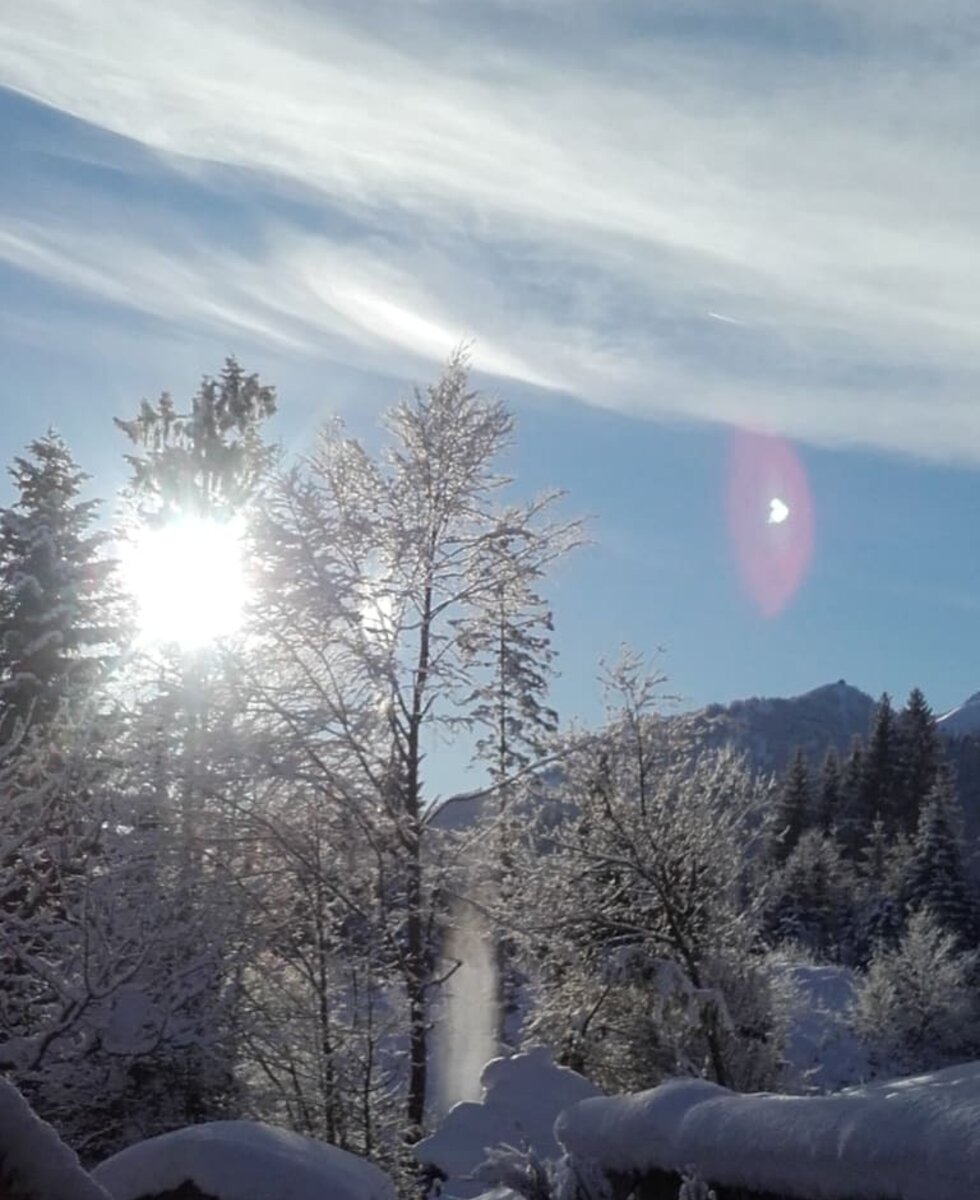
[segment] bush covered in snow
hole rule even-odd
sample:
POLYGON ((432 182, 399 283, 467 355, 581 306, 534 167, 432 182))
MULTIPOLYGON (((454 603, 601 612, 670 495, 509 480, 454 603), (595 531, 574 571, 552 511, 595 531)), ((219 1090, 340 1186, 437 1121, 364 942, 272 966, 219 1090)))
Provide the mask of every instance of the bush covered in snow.
POLYGON ((973 974, 977 954, 960 952, 955 935, 945 930, 927 908, 912 914, 906 931, 895 948, 879 947, 858 989, 854 1014, 854 1028, 867 1044, 878 1072, 920 1070, 954 1061, 975 1047, 980 1034, 973 974))

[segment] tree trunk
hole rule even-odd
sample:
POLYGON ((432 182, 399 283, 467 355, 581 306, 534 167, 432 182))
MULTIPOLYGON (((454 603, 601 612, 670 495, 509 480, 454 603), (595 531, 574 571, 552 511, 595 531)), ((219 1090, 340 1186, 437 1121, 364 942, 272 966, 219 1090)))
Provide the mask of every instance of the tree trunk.
POLYGON ((428 1049, 427 995, 428 981, 426 931, 423 910, 423 891, 421 851, 421 766, 420 736, 429 670, 433 596, 431 582, 425 586, 420 624, 419 647, 408 732, 404 809, 406 828, 403 835, 407 852, 406 911, 407 956, 405 968, 405 980, 409 1011, 409 1074, 407 1104, 408 1136, 413 1139, 420 1137, 423 1130, 427 1097, 428 1049))

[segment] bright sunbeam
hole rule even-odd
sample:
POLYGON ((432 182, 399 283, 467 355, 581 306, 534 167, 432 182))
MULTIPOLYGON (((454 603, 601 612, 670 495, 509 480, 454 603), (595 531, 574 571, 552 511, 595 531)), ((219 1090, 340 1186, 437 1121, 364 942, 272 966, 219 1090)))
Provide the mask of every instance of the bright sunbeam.
POLYGON ((186 518, 159 527, 145 530, 123 558, 127 586, 136 603, 141 637, 148 641, 176 644, 185 649, 195 649, 234 632, 241 624, 248 595, 242 556, 242 530, 239 522, 222 522, 201 518, 186 518))

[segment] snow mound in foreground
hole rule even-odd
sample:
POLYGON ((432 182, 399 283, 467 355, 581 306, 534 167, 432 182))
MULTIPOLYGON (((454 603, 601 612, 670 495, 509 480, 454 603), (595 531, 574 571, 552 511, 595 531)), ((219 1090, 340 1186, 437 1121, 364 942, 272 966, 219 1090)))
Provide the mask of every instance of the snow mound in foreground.
POLYGON ((63 1144, 52 1127, 38 1118, 16 1088, 5 1079, 0 1078, 0 1194, 27 1197, 37 1200, 106 1200, 106 1193, 83 1170, 75 1153, 63 1144))
POLYGON ((559 1116, 555 1131, 573 1165, 615 1173, 638 1174, 655 1169, 678 1172, 692 1164, 711 1183, 821 1200, 844 1196, 854 1200, 941 1200, 980 1195, 980 1063, 975 1062, 920 1076, 856 1087, 827 1097, 794 1097, 763 1094, 741 1096, 702 1080, 673 1081, 638 1095, 585 1100, 559 1116))
POLYGON ((443 1194, 454 1197, 473 1197, 485 1191, 487 1184, 472 1177, 487 1157, 487 1150, 498 1146, 527 1147, 541 1160, 557 1160, 562 1153, 553 1133, 556 1117, 566 1108, 586 1098, 599 1095, 599 1089, 576 1072, 555 1065, 547 1048, 537 1048, 506 1058, 495 1059, 486 1065, 480 1079, 485 1094, 482 1102, 463 1101, 452 1108, 437 1131, 418 1143, 414 1153, 421 1163, 437 1167, 448 1178, 443 1194))
POLYGON ((207 1195, 227 1200, 396 1200, 393 1184, 380 1169, 353 1154, 282 1129, 247 1121, 227 1121, 196 1125, 135 1144, 101 1163, 92 1175, 116 1200, 133 1200, 172 1190, 189 1181, 207 1195))

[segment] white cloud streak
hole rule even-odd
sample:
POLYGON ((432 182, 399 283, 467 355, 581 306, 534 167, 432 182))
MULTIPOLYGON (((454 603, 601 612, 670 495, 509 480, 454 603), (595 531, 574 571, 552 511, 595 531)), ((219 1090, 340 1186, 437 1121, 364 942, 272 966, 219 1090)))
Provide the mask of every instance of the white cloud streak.
POLYGON ((581 44, 548 32, 547 5, 538 6, 533 37, 517 40, 512 7, 506 34, 493 33, 497 5, 472 4, 468 25, 434 2, 370 31, 336 7, 278 8, 236 0, 207 5, 175 0, 163 7, 140 0, 35 0, 0 18, 0 80, 51 105, 169 155, 257 170, 310 191, 376 234, 343 240, 274 224, 250 253, 173 238, 167 226, 91 232, 69 217, 0 216, 0 257, 26 270, 171 320, 242 330, 302 351, 356 356, 368 350, 439 360, 460 337, 475 337, 484 369, 641 414, 762 425, 822 443, 860 444, 930 457, 980 460, 980 272, 980 167, 972 151, 980 101, 974 94, 980 27, 966 3, 938 0, 926 25, 902 2, 791 4, 820 24, 830 45, 790 46, 772 30, 738 38, 720 23, 730 0, 658 6, 660 31, 643 37, 596 16, 613 6, 562 5, 582 18, 581 44))

